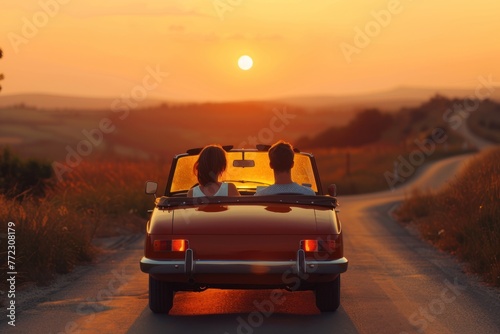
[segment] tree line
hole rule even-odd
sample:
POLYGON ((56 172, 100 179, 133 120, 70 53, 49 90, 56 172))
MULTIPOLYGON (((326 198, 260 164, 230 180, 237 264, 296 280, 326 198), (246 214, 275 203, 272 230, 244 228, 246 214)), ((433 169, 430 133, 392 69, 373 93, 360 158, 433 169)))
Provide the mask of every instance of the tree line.
POLYGON ((387 113, 383 113, 377 109, 367 109, 357 114, 354 119, 349 122, 346 126, 334 126, 330 127, 311 138, 304 137, 298 140, 296 147, 320 148, 337 147, 337 148, 348 147, 359 147, 379 140, 384 132, 392 126, 393 122, 393 116, 387 113))

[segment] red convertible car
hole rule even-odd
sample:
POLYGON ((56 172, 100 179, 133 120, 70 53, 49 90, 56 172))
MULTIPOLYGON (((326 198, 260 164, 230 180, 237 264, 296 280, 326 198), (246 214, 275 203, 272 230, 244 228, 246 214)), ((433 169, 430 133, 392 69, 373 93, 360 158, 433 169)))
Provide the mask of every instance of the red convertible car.
MULTIPOLYGON (((323 193, 314 157, 309 153, 296 152, 291 176, 295 182, 310 187, 317 195, 284 194, 268 196, 253 196, 257 189, 274 183, 273 172, 269 166, 268 146, 259 145, 256 149, 235 149, 226 146, 228 165, 222 180, 235 184, 242 196, 234 197, 186 197, 188 190, 198 183, 192 170, 201 149, 193 149, 174 157, 164 195, 155 199, 155 206, 148 222, 144 256, 140 262, 140 269, 149 275, 149 308, 156 313, 167 313, 172 309, 175 291, 191 291, 200 292, 209 288, 232 289, 286 289, 291 291, 314 290, 317 308, 322 311, 336 311, 340 302, 340 274, 347 270, 348 262, 343 253, 342 230, 336 209, 337 203, 333 189, 328 196, 323 193)), ((146 194, 157 194, 157 183, 148 181, 146 185, 146 194)))

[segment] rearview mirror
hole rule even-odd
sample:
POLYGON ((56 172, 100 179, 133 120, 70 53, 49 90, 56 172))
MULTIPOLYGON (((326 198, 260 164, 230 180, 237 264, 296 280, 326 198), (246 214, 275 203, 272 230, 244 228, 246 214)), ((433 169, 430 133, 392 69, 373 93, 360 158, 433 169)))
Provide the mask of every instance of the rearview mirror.
POLYGON ((145 187, 145 193, 149 195, 155 195, 157 191, 158 185, 156 182, 151 181, 147 181, 145 187))
POLYGON ((234 160, 233 163, 233 167, 245 168, 248 167, 255 167, 255 161, 253 160, 234 160))

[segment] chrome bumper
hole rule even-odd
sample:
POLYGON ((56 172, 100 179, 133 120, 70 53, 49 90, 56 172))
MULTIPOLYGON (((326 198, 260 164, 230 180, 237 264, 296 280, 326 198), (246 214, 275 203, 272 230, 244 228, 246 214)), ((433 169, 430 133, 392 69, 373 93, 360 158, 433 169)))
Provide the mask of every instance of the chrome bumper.
POLYGON ((227 260, 193 260, 193 250, 189 249, 186 251, 184 260, 154 260, 143 257, 140 262, 141 271, 151 274, 184 274, 188 275, 197 274, 281 274, 288 271, 295 274, 339 274, 345 272, 348 266, 348 260, 344 257, 334 260, 306 260, 304 250, 297 250, 297 259, 288 261, 249 261, 227 260))

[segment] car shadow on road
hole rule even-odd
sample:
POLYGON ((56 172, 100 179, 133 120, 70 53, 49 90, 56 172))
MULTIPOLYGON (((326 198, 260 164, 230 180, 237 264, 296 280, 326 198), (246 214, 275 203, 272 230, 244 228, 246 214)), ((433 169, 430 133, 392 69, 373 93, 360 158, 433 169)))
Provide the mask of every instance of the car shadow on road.
POLYGON ((149 309, 145 309, 127 333, 155 333, 159 332, 174 333, 198 333, 209 334, 214 333, 223 334, 280 333, 359 333, 347 313, 340 307, 335 313, 303 314, 276 312, 268 315, 258 311, 247 313, 209 314, 199 315, 195 314, 189 315, 164 315, 152 313, 149 309))
POLYGON ((176 292, 173 309, 166 315, 152 313, 149 308, 145 308, 127 333, 154 333, 158 332, 177 333, 201 333, 238 334, 267 333, 330 333, 334 332, 343 333, 358 333, 357 329, 341 304, 337 311, 321 313, 316 307, 314 293, 310 291, 298 291, 292 292, 278 289, 280 298, 273 298, 272 290, 229 290, 209 289, 201 293, 189 292, 176 292))

